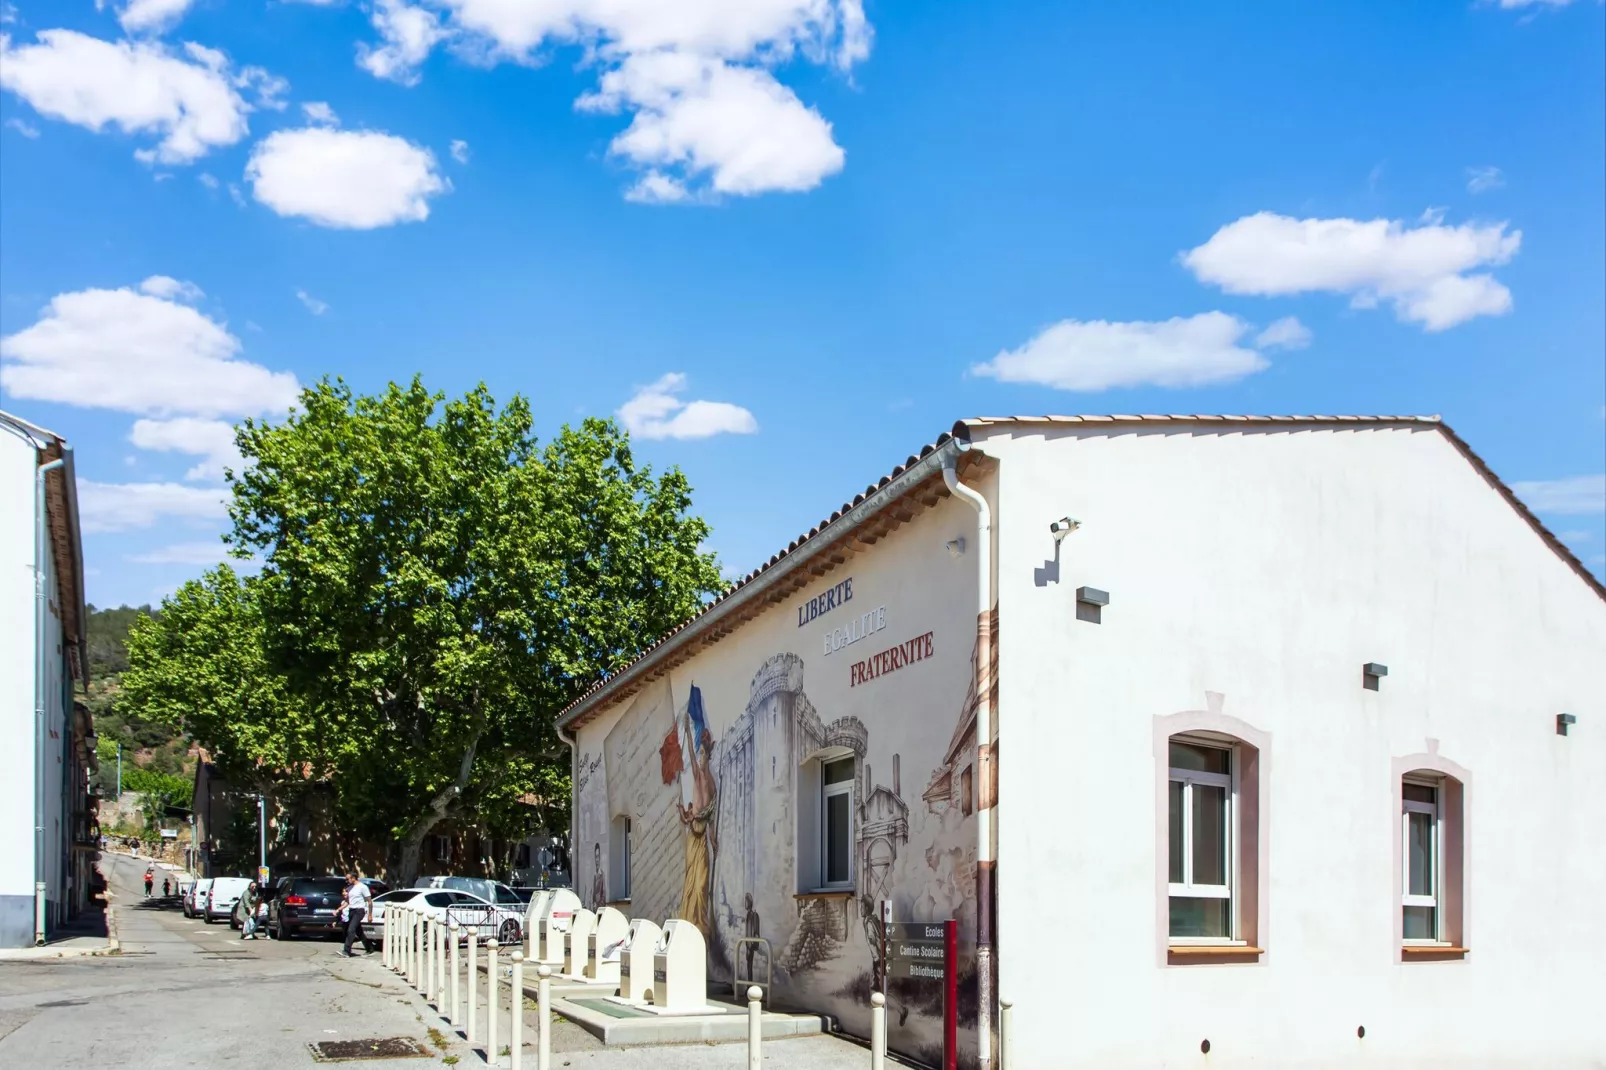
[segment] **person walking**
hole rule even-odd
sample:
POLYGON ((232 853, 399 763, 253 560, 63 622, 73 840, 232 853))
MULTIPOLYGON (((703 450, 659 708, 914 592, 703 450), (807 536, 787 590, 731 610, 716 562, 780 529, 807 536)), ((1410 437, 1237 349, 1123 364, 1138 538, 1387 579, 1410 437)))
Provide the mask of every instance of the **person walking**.
POLYGON ((154 878, 154 872, 153 867, 148 866, 144 874, 143 880, 145 897, 150 898, 153 892, 154 878))
POLYGON ((342 910, 346 920, 346 934, 342 953, 347 957, 352 957, 352 946, 355 941, 361 939, 365 953, 372 953, 376 948, 362 928, 371 896, 367 887, 354 872, 347 876, 347 882, 342 910))
POLYGON ((169 878, 165 877, 162 884, 162 895, 164 899, 171 895, 171 883, 169 878))

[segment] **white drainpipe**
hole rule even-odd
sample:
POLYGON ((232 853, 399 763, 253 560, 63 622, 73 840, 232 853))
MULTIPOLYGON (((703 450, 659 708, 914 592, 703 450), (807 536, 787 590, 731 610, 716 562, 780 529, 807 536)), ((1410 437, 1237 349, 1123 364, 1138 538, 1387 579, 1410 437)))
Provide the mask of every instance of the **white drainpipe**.
POLYGON ((65 457, 38 465, 36 471, 35 522, 36 648, 35 697, 35 944, 42 946, 46 941, 46 906, 47 884, 45 877, 45 784, 47 765, 45 758, 46 724, 46 680, 49 662, 47 646, 48 598, 44 567, 48 546, 45 487, 47 473, 66 465, 65 457))
POLYGON ((979 1070, 989 1070, 992 1061, 993 971, 994 944, 993 923, 995 883, 995 862, 992 850, 993 786, 992 749, 992 706, 995 683, 991 678, 991 651, 994 640, 989 622, 993 602, 991 576, 991 516, 986 497, 959 481, 953 456, 943 463, 943 477, 950 492, 967 502, 977 513, 976 561, 978 578, 977 635, 986 637, 986 644, 978 644, 976 672, 977 691, 975 781, 978 802, 976 810, 977 851, 976 958, 978 993, 977 1041, 979 1070))

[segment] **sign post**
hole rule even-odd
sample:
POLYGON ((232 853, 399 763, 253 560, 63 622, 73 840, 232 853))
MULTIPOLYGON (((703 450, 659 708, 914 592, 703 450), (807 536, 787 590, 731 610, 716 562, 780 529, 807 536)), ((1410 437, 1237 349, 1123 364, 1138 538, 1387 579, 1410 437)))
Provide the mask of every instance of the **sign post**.
POLYGON ((943 1070, 957 1070, 957 924, 953 919, 942 922, 883 924, 885 974, 883 985, 891 978, 941 983, 943 992, 943 1070))

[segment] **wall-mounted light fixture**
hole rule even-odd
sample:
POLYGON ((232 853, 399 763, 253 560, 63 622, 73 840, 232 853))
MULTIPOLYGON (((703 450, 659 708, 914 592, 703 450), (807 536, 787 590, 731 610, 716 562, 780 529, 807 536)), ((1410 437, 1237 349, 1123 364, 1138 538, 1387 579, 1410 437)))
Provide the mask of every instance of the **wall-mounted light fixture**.
POLYGON ((1064 517, 1059 520, 1052 522, 1050 526, 1050 531, 1057 543, 1067 535, 1080 527, 1080 521, 1070 517, 1064 517))
POLYGON ((1105 590, 1084 586, 1076 589, 1076 614, 1078 620, 1091 623, 1101 623, 1101 608, 1109 603, 1109 594, 1105 590))
POLYGON ((1565 736, 1569 735, 1569 727, 1576 723, 1576 716, 1570 713, 1561 713, 1556 715, 1556 731, 1558 735, 1565 736))
POLYGON ((966 540, 961 536, 949 541, 945 545, 948 552, 952 557, 958 557, 964 555, 966 548, 966 540))
POLYGON ((1368 662, 1363 665, 1363 688, 1376 691, 1380 689, 1380 679, 1388 675, 1388 667, 1382 663, 1368 662))

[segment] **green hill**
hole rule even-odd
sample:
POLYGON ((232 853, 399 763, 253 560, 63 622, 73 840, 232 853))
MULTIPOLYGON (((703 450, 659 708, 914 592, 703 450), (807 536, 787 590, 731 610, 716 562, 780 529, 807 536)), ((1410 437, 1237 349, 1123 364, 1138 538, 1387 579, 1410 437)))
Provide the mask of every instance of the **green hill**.
POLYGON ((124 790, 134 790, 129 778, 134 770, 187 778, 193 775, 194 761, 188 741, 170 726, 145 719, 119 705, 122 672, 128 667, 126 640, 134 621, 141 615, 155 612, 148 606, 99 609, 90 604, 86 621, 90 678, 86 701, 94 720, 101 763, 101 795, 109 796, 115 793, 117 748, 122 744, 124 790))

